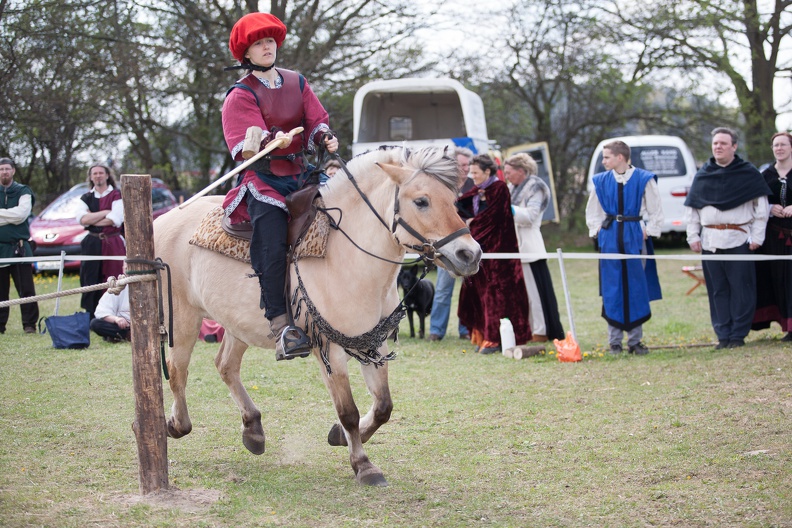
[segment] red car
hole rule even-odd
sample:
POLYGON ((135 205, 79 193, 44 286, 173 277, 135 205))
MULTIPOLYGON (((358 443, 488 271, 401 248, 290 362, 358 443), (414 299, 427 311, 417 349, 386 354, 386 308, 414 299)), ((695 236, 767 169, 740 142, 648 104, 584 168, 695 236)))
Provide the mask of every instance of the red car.
MULTIPOLYGON (((67 255, 81 255, 81 241, 89 232, 75 220, 78 202, 81 196, 88 191, 88 183, 84 182, 76 185, 56 199, 31 221, 30 226, 31 237, 35 244, 34 256, 60 256, 61 251, 65 251, 67 255)), ((177 206, 177 202, 172 192, 161 180, 154 178, 152 182, 152 195, 153 217, 156 218, 177 206)), ((34 263, 34 269, 38 272, 48 270, 57 270, 60 262, 54 261, 43 261, 34 263)), ((65 260, 65 269, 79 269, 80 261, 65 260)))

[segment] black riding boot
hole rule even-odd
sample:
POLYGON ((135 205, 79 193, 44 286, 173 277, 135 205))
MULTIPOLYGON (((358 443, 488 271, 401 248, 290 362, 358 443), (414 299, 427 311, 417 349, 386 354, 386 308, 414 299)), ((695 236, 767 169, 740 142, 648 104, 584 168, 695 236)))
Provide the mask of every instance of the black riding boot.
POLYGON ((289 326, 286 314, 274 318, 270 321, 271 337, 274 337, 276 341, 276 360, 290 360, 296 357, 306 357, 310 355, 311 349, 311 344, 309 339, 301 328, 294 326, 289 326))
POLYGON ((265 316, 270 322, 271 335, 276 339, 276 360, 291 359, 295 357, 307 357, 311 350, 310 340, 302 329, 288 324, 287 309, 287 301, 285 297, 285 275, 287 271, 286 255, 287 251, 287 214, 283 209, 271 204, 260 202, 249 194, 247 198, 248 209, 253 227, 250 249, 251 263, 258 276, 262 294, 260 307, 265 309, 265 316))

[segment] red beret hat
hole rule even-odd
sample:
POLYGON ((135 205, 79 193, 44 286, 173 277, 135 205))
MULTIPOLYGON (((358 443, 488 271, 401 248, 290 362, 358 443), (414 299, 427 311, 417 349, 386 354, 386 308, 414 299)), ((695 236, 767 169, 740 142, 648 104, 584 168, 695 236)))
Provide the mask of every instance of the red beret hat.
POLYGON ((270 37, 276 41, 277 48, 281 46, 286 36, 287 28, 278 18, 271 14, 267 13, 251 13, 244 16, 236 22, 232 29, 229 41, 229 47, 233 56, 242 63, 248 47, 260 39, 270 37))

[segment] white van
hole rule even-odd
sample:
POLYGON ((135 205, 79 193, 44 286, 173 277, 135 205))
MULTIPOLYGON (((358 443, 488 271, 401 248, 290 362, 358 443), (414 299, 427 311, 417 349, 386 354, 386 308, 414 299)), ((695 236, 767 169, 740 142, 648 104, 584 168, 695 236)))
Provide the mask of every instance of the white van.
POLYGON ((645 169, 657 175, 664 216, 663 233, 684 233, 686 229, 684 203, 697 169, 692 152, 681 138, 675 136, 653 135, 642 135, 611 138, 601 141, 595 149, 590 165, 588 179, 588 188, 589 194, 593 189, 592 176, 605 170, 602 164, 602 152, 603 146, 613 141, 623 141, 631 148, 631 163, 636 167, 645 169))
POLYGON ((403 79, 373 81, 366 84, 357 91, 353 105, 353 133, 352 154, 357 155, 384 145, 419 147, 430 145, 442 147, 455 145, 469 148, 476 153, 487 153, 489 146, 483 104, 480 97, 457 81, 446 78, 407 78, 403 79))

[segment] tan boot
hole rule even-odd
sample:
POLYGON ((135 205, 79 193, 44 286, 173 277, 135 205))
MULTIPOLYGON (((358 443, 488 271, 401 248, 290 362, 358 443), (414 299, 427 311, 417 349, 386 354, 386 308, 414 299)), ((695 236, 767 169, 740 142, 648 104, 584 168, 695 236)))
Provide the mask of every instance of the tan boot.
POLYGON ((284 314, 274 318, 270 321, 271 337, 275 338, 276 344, 276 360, 290 360, 296 357, 306 357, 310 355, 311 349, 311 344, 309 339, 302 329, 295 326, 288 326, 288 315, 284 314))

